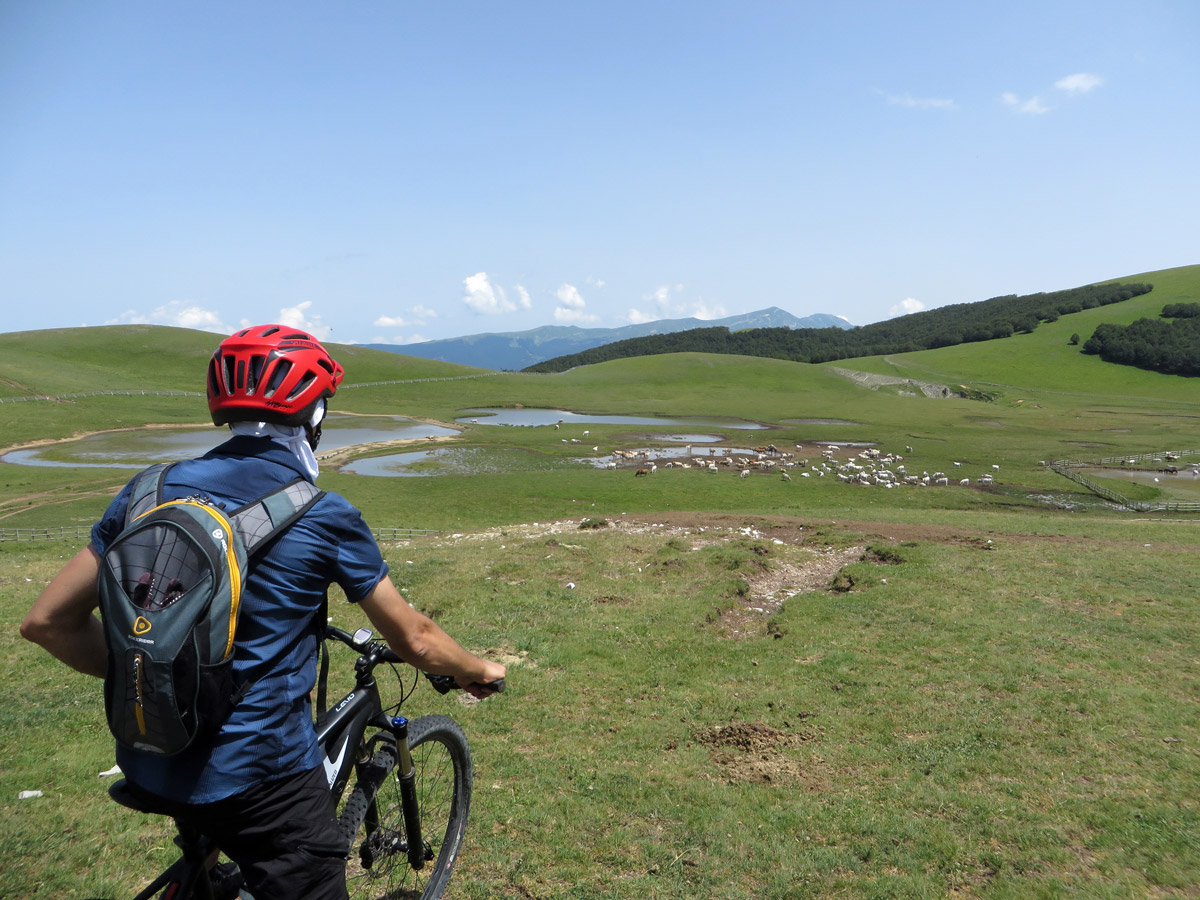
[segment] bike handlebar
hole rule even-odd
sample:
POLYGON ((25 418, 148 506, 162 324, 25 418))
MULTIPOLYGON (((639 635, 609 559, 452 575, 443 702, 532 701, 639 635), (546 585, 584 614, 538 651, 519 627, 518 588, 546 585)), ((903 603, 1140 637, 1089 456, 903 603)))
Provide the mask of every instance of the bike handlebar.
MULTIPOLYGON (((331 625, 326 625, 326 636, 336 639, 365 656, 372 656, 381 661, 392 663, 403 663, 403 659, 383 643, 372 639, 371 633, 367 630, 365 639, 357 639, 358 635, 353 635, 331 625)), ((425 672, 425 676, 439 693, 444 694, 461 688, 453 676, 432 674, 425 672)), ((505 688, 505 679, 500 679, 481 686, 500 694, 505 688)))
MULTIPOLYGON (((424 673, 435 689, 441 694, 445 694, 452 690, 462 689, 453 676, 424 673)), ((502 693, 505 689, 505 679, 499 679, 489 683, 479 685, 496 693, 502 693)))

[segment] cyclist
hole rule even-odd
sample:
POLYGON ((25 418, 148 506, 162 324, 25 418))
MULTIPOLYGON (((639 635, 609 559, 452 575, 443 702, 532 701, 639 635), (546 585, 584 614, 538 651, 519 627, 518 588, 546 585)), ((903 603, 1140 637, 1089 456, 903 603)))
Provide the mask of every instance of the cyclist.
MULTIPOLYGON (((217 735, 169 758, 119 746, 116 757, 132 793, 212 837, 223 852, 239 866, 249 891, 259 900, 346 898, 344 849, 338 840, 335 814, 314 729, 310 697, 315 681, 326 588, 336 582, 398 654, 423 671, 450 676, 481 700, 492 691, 484 686, 505 676, 505 667, 467 652, 433 621, 410 606, 392 583, 382 554, 358 510, 338 494, 328 493, 254 560, 243 592, 234 663, 235 683, 253 683, 217 735)), ((167 472, 164 500, 203 493, 229 511, 301 476, 314 481, 319 471, 315 455, 327 402, 342 381, 343 371, 313 335, 286 326, 268 325, 244 329, 222 341, 209 363, 206 394, 213 423, 231 427, 233 437, 202 457, 177 463, 167 472)), ((93 529, 90 544, 72 558, 42 591, 21 626, 21 633, 76 670, 102 678, 106 675, 107 651, 97 610, 97 578, 102 554, 123 527, 130 486, 125 486, 93 529)))

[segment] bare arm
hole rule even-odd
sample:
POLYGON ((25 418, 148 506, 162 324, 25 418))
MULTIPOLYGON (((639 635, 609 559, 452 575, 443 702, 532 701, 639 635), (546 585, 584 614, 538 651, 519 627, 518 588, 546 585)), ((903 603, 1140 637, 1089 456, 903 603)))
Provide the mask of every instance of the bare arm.
POLYGON ((360 604, 371 623, 394 651, 411 664, 422 670, 435 674, 451 675, 464 688, 478 698, 492 693, 481 686, 505 677, 505 666, 470 654, 432 620, 409 605, 389 579, 385 577, 360 604))
POLYGON ((97 585, 100 558, 90 545, 69 561, 39 595, 20 627, 21 636, 40 645, 55 657, 78 671, 101 678, 105 676, 107 665, 107 648, 101 623, 94 613, 98 604, 97 585))

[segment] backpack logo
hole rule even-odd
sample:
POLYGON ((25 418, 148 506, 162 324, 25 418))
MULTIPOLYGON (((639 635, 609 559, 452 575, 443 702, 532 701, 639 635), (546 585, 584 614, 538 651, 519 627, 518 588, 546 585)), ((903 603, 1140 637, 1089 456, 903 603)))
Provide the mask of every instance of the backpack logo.
POLYGON ((144 617, 138 616, 133 625, 133 634, 139 636, 148 633, 153 627, 151 622, 144 617))

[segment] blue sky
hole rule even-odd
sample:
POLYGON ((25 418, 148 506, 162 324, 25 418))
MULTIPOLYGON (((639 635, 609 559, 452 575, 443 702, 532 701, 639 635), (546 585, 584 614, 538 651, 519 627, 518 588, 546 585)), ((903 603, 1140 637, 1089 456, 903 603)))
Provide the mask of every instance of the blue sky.
POLYGON ((909 311, 1006 294, 1057 289, 1200 261, 1200 4, 1190 0, 968 3, 924 2, 423 2, 83 2, 8 0, 0 5, 0 331, 143 322, 225 331, 257 322, 284 321, 334 341, 398 343, 558 324, 609 327, 664 317, 720 317, 776 305, 798 315, 832 312, 862 325, 909 311))

